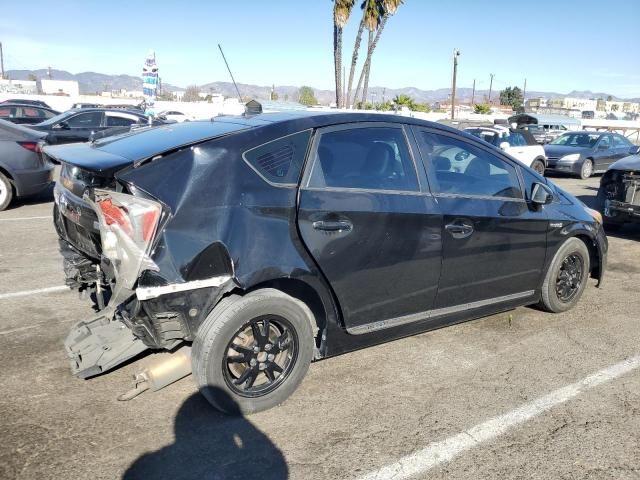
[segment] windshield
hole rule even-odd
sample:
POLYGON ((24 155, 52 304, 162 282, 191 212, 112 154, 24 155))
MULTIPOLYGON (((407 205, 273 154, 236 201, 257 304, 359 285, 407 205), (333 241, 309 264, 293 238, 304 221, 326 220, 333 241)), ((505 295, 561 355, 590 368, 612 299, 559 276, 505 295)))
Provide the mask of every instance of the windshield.
POLYGON ((562 145, 566 146, 586 148, 590 148, 594 146, 598 140, 600 136, 599 134, 577 133, 568 133, 560 136, 549 143, 552 145, 562 145))
POLYGON ((65 120, 68 116, 69 117, 70 113, 75 113, 73 112, 64 112, 53 117, 38 124, 39 125, 53 125, 60 122, 65 120))

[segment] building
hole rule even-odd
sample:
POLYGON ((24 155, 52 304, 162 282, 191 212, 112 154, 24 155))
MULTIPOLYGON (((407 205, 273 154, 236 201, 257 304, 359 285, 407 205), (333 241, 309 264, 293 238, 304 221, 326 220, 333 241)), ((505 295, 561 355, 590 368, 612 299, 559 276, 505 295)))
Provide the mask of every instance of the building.
POLYGON ((17 94, 38 94, 37 82, 35 81, 20 80, 0 79, 0 93, 17 94))
POLYGON ((43 94, 54 95, 79 96, 79 85, 77 81, 59 80, 55 80, 43 79, 39 81, 40 85, 40 89, 43 94))

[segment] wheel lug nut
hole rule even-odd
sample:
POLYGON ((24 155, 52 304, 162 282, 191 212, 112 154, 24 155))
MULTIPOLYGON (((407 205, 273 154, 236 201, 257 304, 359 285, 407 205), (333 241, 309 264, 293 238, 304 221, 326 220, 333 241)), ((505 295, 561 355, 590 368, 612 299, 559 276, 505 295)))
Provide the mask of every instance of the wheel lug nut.
POLYGON ((257 364, 257 360, 255 359, 251 359, 250 362, 250 366, 253 367, 257 364))
POLYGON ((254 346, 253 349, 254 352, 257 353, 261 350, 260 349, 258 346, 254 346))
POLYGON ((272 345, 271 344, 267 344, 264 346, 264 350, 266 351, 270 351, 272 349, 272 345))
POLYGON ((264 370, 266 368, 266 364, 264 363, 260 363, 259 366, 259 370, 264 370))
POLYGON ((267 357, 268 362, 269 361, 273 361, 275 357, 273 354, 269 354, 267 357))

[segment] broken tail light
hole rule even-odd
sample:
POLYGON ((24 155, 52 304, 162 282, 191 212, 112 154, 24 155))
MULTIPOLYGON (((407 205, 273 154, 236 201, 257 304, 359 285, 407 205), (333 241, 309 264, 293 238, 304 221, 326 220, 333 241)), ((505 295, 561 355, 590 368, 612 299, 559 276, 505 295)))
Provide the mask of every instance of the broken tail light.
POLYGON ((99 219, 103 254, 110 259, 115 269, 117 282, 127 289, 133 289, 139 275, 143 269, 158 269, 149 257, 151 247, 162 213, 162 206, 157 202, 138 196, 106 190, 96 189, 94 193, 94 207, 99 219))

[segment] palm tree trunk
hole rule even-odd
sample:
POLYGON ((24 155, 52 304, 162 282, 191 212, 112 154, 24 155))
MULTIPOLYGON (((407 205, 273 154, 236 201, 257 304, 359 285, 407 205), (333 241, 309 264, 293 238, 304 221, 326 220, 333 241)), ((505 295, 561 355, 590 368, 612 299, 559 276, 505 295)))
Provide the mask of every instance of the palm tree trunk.
POLYGON ((335 79, 336 101, 336 107, 339 108, 341 107, 342 95, 341 66, 342 62, 341 56, 342 48, 342 29, 334 21, 334 57, 335 79))
POLYGON ((389 16, 385 14, 379 24, 373 43, 369 46, 365 63, 361 72, 354 96, 354 99, 357 98, 359 92, 362 85, 365 73, 367 68, 371 61, 371 57, 379 40, 381 34, 384 28, 386 22, 389 16))
MULTIPOLYGON (((371 63, 372 59, 370 58, 366 68, 362 98, 362 103, 365 104, 367 100, 368 86, 370 73, 371 63)), ((374 32, 370 31, 368 41, 368 52, 373 42, 373 33, 374 32)))
POLYGON ((365 13, 363 12, 362 20, 361 20, 356 38, 353 52, 351 65, 348 83, 347 92, 344 106, 349 109, 350 107, 352 97, 351 96, 355 72, 360 46, 362 35, 365 25, 365 13))

